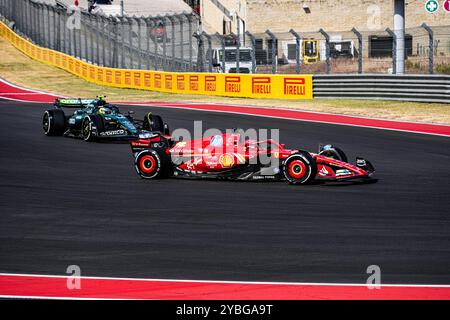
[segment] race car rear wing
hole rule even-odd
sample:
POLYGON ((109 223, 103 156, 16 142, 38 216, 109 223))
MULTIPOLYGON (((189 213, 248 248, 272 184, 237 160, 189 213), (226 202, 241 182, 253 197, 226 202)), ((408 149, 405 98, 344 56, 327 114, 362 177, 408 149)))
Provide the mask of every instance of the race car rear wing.
POLYGON ((81 108, 95 103, 99 101, 99 99, 85 99, 77 98, 79 99, 72 98, 74 99, 71 98, 67 99, 56 99, 54 103, 54 106, 58 107, 73 108, 81 108))

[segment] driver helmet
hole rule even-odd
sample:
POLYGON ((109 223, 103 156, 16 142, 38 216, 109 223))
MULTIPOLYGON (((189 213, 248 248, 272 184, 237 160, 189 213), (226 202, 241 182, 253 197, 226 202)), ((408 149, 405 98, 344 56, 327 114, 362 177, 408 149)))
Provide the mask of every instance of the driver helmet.
POLYGON ((100 112, 98 113, 103 115, 107 114, 111 114, 112 113, 110 108, 105 107, 101 107, 98 112, 100 112))

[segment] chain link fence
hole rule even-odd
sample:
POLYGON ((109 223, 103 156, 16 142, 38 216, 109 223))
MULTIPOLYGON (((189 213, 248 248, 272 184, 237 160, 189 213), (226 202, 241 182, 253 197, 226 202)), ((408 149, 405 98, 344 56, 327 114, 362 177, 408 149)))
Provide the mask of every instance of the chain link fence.
MULTIPOLYGON (((268 30, 264 33, 254 34, 247 32, 239 37, 235 35, 224 36, 219 34, 209 35, 204 33, 196 36, 204 42, 199 48, 199 57, 203 58, 200 62, 204 71, 255 73, 266 73, 293 74, 297 73, 310 74, 370 73, 387 74, 396 73, 396 33, 388 28, 380 31, 360 31, 354 28, 349 31, 334 32, 321 29, 316 32, 299 32, 292 29, 286 32, 272 32, 268 30), (217 48, 222 48, 226 55, 217 54, 217 48)), ((420 27, 405 29, 405 72, 420 74, 437 73, 450 74, 450 26, 431 27, 424 24, 420 27)))
POLYGON ((19 33, 40 46, 56 50, 100 66, 127 69, 146 69, 170 71, 197 71, 197 64, 198 44, 192 35, 199 28, 199 19, 197 15, 190 13, 151 17, 116 17, 92 14, 75 7, 54 6, 46 3, 32 0, 0 0, 0 9, 1 15, 11 22, 11 26, 19 33))
MULTIPOLYGON (((302 32, 290 29, 285 32, 272 32, 268 29, 265 33, 253 34, 247 31, 240 35, 232 34, 226 35, 201 33, 201 24, 198 16, 194 13, 151 17, 119 17, 96 15, 74 8, 64 8, 43 3, 36 0, 0 0, 0 13, 11 22, 15 30, 39 45, 63 52, 86 61, 102 66, 127 69, 145 69, 154 70, 241 73, 318 74, 373 73, 385 74, 396 73, 396 33, 388 28, 376 31, 365 31, 355 29, 339 32, 320 29, 316 32, 302 32)), ((437 73, 450 74, 450 26, 431 27, 424 24, 405 31, 405 73, 437 73)))

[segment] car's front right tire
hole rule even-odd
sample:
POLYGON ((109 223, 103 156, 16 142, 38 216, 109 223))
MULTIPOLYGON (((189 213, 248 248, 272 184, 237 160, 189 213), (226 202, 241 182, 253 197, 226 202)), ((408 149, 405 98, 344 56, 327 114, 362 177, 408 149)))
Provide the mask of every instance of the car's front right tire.
POLYGON ((315 179, 317 172, 317 165, 313 157, 308 152, 300 151, 291 155, 283 161, 282 168, 283 175, 290 184, 306 184, 311 183, 315 179))
POLYGON ((103 121, 101 117, 97 115, 91 115, 86 117, 85 117, 82 123, 81 134, 84 140, 88 142, 94 141, 98 136, 100 132, 104 131, 103 121))

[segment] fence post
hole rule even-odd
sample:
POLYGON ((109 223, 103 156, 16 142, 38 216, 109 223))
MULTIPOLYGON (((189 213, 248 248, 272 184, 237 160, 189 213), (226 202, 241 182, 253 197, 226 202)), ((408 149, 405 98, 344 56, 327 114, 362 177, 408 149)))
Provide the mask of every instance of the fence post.
POLYGON ((427 31, 429 38, 429 52, 428 56, 429 62, 429 74, 433 74, 434 72, 434 33, 432 29, 425 23, 424 23, 420 26, 423 28, 427 31))
POLYGON ((142 22, 146 23, 145 22, 145 18, 142 16, 138 18, 137 17, 138 29, 138 52, 139 50, 138 59, 138 69, 142 69, 142 57, 143 59, 142 50, 142 22))
POLYGON ((118 17, 118 19, 120 23, 120 27, 121 45, 121 49, 120 58, 121 56, 120 68, 124 69, 125 67, 125 55, 124 57, 125 49, 125 22, 124 17, 118 17))
MULTIPOLYGON (((157 36, 154 31, 153 34, 153 39, 155 47, 154 51, 155 69, 156 70, 158 70, 159 65, 158 48, 158 41, 157 36)), ((153 29, 151 30, 155 30, 157 28, 158 24, 157 20, 153 19, 152 18, 153 29)), ((162 62, 161 65, 162 67, 162 62)))
POLYGON ((300 50, 301 38, 300 36, 295 30, 291 29, 288 31, 295 37, 296 41, 296 54, 295 52, 296 58, 296 72, 298 75, 301 71, 300 54, 300 50))
POLYGON ((192 71, 193 71, 193 45, 192 40, 193 36, 192 25, 192 19, 191 21, 192 15, 188 14, 185 14, 186 17, 188 21, 189 43, 189 70, 192 71))
POLYGON ((217 32, 216 31, 215 36, 220 39, 222 54, 222 58, 220 62, 221 64, 221 68, 223 73, 225 73, 226 68, 225 61, 225 40, 223 36, 217 32))
POLYGON ((274 75, 277 71, 277 63, 276 48, 276 44, 277 39, 273 33, 269 30, 266 30, 265 33, 268 34, 272 41, 272 63, 272 72, 274 75))
POLYGON ((14 21, 16 17, 16 0, 13 0, 10 4, 11 11, 10 18, 9 20, 13 20, 14 21))
POLYGON ((99 33, 101 30, 102 46, 102 66, 107 66, 106 59, 106 42, 110 42, 107 38, 107 29, 109 26, 108 20, 107 17, 102 15, 100 18, 101 28, 99 29, 99 33))
MULTIPOLYGON (((71 45, 73 49, 73 53, 69 54, 75 57, 77 56, 77 46, 78 48, 77 41, 77 30, 75 26, 74 28, 72 24, 71 31, 71 37, 73 41, 71 41, 71 45)), ((77 14, 73 9, 72 11, 72 15, 76 15, 77 14)))
POLYGON ((68 53, 67 44, 68 29, 67 26, 67 11, 65 10, 61 10, 62 14, 61 16, 63 33, 61 41, 62 41, 64 49, 63 49, 64 51, 63 52, 67 54, 68 53))
POLYGON ((22 19, 21 14, 22 16, 21 3, 23 2, 19 1, 15 6, 14 20, 16 24, 16 31, 20 33, 22 30, 22 19))
POLYGON ((38 45, 42 45, 42 27, 41 16, 42 18, 41 9, 41 5, 40 3, 36 3, 36 7, 37 27, 37 32, 38 36, 37 37, 37 41, 38 45))
POLYGON ((108 67, 112 67, 113 61, 113 40, 114 42, 113 33, 113 23, 114 19, 112 15, 110 15, 106 17, 105 18, 107 22, 107 37, 106 35, 107 43, 107 49, 108 49, 106 54, 107 60, 106 66, 108 67))
POLYGON ((86 13, 83 12, 81 15, 81 20, 83 21, 82 26, 84 33, 83 31, 84 41, 84 60, 88 62, 89 51, 88 48, 88 35, 87 28, 88 24, 86 23, 87 17, 86 18, 86 13))
POLYGON ((357 36, 358 40, 358 74, 362 74, 363 70, 363 61, 362 63, 363 47, 362 36, 360 32, 355 28, 352 28, 352 32, 357 36))
POLYGON ((133 25, 133 18, 131 17, 127 17, 126 20, 129 28, 128 33, 128 42, 129 48, 128 46, 129 58, 129 69, 134 69, 134 65, 133 48, 133 29, 132 31, 133 25))
POLYGON ((111 18, 113 22, 113 31, 114 35, 112 55, 112 67, 115 68, 119 68, 118 49, 118 21, 116 17, 111 17, 111 18))
POLYGON ((89 13, 87 13, 87 17, 89 22, 88 26, 89 30, 88 34, 89 42, 89 57, 88 59, 91 64, 94 64, 95 57, 94 54, 94 33, 93 14, 89 13))
POLYGON ((81 10, 77 13, 80 19, 80 28, 78 29, 77 30, 79 46, 77 47, 79 47, 78 52, 79 50, 79 58, 82 59, 83 53, 82 32, 82 14, 81 10))
POLYGON ((385 30, 393 39, 392 53, 393 65, 393 74, 397 74, 397 36, 390 28, 386 28, 386 30, 385 30))
POLYGON ((330 74, 331 70, 330 57, 330 38, 328 34, 322 29, 320 29, 319 32, 324 36, 326 43, 326 74, 330 74))
POLYGON ((256 73, 256 39, 253 34, 252 34, 248 31, 246 31, 245 34, 250 38, 252 47, 251 58, 252 56, 252 73, 256 73))
POLYGON ((47 9, 47 4, 45 3, 44 2, 41 6, 42 12, 41 10, 42 28, 42 46, 46 48, 47 48, 47 38, 48 34, 47 33, 47 29, 45 25, 47 24, 47 13, 46 15, 47 9))
POLYGON ((208 61, 209 59, 208 66, 208 72, 212 72, 212 43, 211 36, 204 31, 203 31, 201 35, 202 36, 203 36, 207 39, 208 45, 208 61))
POLYGON ((236 14, 237 29, 236 40, 236 73, 240 74, 240 45, 241 47, 240 38, 240 21, 238 14, 236 14))
MULTIPOLYGON (((158 21, 160 21, 162 22, 163 32, 162 38, 163 42, 162 51, 162 70, 165 71, 167 70, 167 41, 166 22, 166 18, 167 17, 158 15, 157 18, 155 26, 155 28, 158 28, 158 21)), ((157 35, 156 37, 156 43, 157 41, 157 35)))
POLYGON ((32 29, 31 24, 31 6, 29 1, 27 0, 26 5, 25 12, 26 10, 26 34, 28 38, 30 38, 31 30, 32 29))
POLYGON ((194 37, 197 39, 198 43, 198 50, 197 65, 197 69, 196 71, 200 72, 204 72, 203 50, 203 39, 197 32, 193 34, 193 38, 194 37))
MULTIPOLYGON (((53 31, 52 44, 52 49, 56 50, 57 42, 57 26, 56 11, 56 7, 51 6, 52 16, 53 17, 52 22, 53 31)), ((25 11, 26 13, 26 8, 25 11)))
POLYGON ((47 4, 45 4, 45 14, 46 18, 44 24, 46 24, 47 31, 46 34, 46 46, 47 48, 51 48, 51 30, 52 32, 51 23, 51 18, 50 16, 51 6, 47 4))
POLYGON ((146 53, 145 57, 146 69, 149 70, 150 68, 150 34, 149 27, 148 18, 144 17, 142 17, 142 19, 145 24, 145 37, 146 47, 145 51, 146 53))
MULTIPOLYGON (((150 46, 151 34, 152 22, 151 18, 148 17, 144 19, 146 26, 146 40, 147 62, 147 69, 150 70, 151 68, 151 61, 150 46)), ((156 56, 155 55, 154 60, 156 60, 156 56)))
POLYGON ((94 15, 95 20, 95 24, 96 42, 96 63, 99 67, 100 65, 100 30, 101 26, 100 25, 100 19, 98 15, 94 15))
POLYGON ((178 20, 180 28, 180 54, 182 66, 181 67, 182 70, 178 70, 181 71, 186 71, 186 64, 184 58, 184 22, 183 15, 177 15, 176 17, 178 20))
POLYGON ((167 18, 167 20, 169 20, 171 24, 171 43, 172 49, 171 47, 171 52, 172 58, 171 56, 171 61, 170 65, 171 65, 170 71, 177 71, 175 70, 176 66, 175 61, 176 56, 175 47, 175 22, 173 16, 168 15, 167 18))
POLYGON ((28 35, 31 40, 31 41, 35 42, 34 35, 35 25, 34 6, 34 2, 33 4, 30 0, 29 5, 29 16, 30 22, 29 35, 28 35))
POLYGON ((238 28, 236 36, 236 73, 240 73, 240 45, 239 23, 239 19, 237 24, 238 28))

